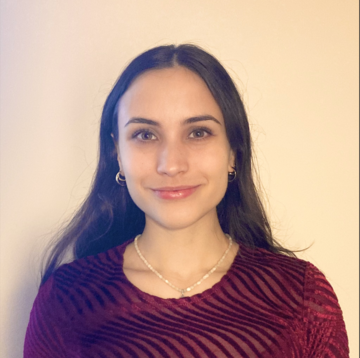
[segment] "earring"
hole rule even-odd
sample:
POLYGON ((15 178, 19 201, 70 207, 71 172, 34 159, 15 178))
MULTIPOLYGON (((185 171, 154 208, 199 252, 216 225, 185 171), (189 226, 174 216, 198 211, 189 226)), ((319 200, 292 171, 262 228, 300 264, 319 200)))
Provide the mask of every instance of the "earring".
POLYGON ((228 181, 229 183, 234 181, 236 177, 236 171, 235 168, 233 172, 229 172, 228 175, 228 181))
POLYGON ((115 179, 117 183, 121 186, 126 186, 126 180, 125 176, 122 176, 120 172, 120 170, 116 175, 115 179))

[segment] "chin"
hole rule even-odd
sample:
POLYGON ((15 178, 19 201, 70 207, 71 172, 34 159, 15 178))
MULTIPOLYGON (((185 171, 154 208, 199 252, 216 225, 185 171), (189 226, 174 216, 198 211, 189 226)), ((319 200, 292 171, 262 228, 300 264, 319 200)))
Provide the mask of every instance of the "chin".
POLYGON ((217 217, 216 210, 216 206, 210 208, 207 210, 195 210, 193 206, 191 210, 187 209, 184 213, 181 209, 167 210, 167 212, 153 212, 149 215, 145 213, 147 222, 148 224, 148 221, 167 230, 182 230, 201 223, 201 222, 210 221, 212 224, 217 217))

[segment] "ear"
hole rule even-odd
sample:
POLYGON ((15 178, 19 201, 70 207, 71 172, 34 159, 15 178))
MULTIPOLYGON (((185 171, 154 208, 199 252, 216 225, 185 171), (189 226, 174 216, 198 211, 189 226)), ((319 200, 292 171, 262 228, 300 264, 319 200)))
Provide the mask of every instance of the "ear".
POLYGON ((232 149, 230 151, 229 161, 228 172, 233 172, 235 168, 235 155, 232 149))
POLYGON ((117 155, 117 159, 119 166, 121 172, 121 165, 120 152, 118 143, 115 138, 112 132, 111 135, 116 151, 117 155))

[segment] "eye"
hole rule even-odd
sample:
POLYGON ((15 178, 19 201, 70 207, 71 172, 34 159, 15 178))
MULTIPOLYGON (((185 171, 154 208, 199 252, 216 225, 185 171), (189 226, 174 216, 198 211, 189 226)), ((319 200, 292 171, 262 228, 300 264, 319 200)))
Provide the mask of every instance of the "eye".
POLYGON ((138 130, 140 131, 136 131, 132 136, 132 138, 134 138, 138 139, 142 141, 152 141, 156 139, 156 136, 151 132, 147 130, 138 130))
POLYGON ((207 128, 197 128, 191 132, 189 137, 192 138, 196 139, 200 139, 205 138, 212 134, 211 130, 207 128))

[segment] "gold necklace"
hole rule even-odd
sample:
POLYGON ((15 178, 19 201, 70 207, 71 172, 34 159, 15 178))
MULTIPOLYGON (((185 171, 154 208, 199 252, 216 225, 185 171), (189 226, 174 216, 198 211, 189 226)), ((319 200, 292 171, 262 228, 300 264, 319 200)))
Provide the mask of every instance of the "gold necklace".
POLYGON ((194 284, 191 286, 184 289, 178 288, 178 287, 174 285, 166 279, 150 265, 140 251, 138 247, 138 242, 137 244, 138 239, 141 235, 136 236, 135 240, 134 241, 134 245, 137 253, 141 259, 150 270, 154 273, 163 281, 168 285, 177 291, 181 293, 181 298, 185 297, 185 293, 190 291, 194 288, 199 285, 213 273, 223 261, 227 255, 232 245, 232 239, 228 234, 224 234, 229 238, 229 246, 215 266, 198 281, 194 284))

